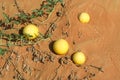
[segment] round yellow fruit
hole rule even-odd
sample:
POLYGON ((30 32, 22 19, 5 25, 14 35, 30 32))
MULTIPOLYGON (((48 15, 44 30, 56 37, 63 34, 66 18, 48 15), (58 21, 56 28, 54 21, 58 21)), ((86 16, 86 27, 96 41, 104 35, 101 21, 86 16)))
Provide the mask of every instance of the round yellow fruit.
POLYGON ((88 23, 90 20, 90 15, 88 13, 84 12, 83 12, 79 15, 79 19, 81 23, 88 23))
POLYGON ((39 32, 38 27, 32 24, 28 24, 30 25, 25 26, 23 30, 23 33, 27 39, 31 39, 29 40, 37 38, 39 36, 39 32))
POLYGON ((75 64, 80 65, 84 64, 86 60, 86 55, 85 57, 84 53, 80 52, 77 52, 72 55, 72 59, 75 64))
POLYGON ((68 52, 69 46, 67 41, 63 39, 58 39, 60 40, 55 41, 53 45, 53 49, 56 54, 61 54, 59 55, 66 54, 68 52))

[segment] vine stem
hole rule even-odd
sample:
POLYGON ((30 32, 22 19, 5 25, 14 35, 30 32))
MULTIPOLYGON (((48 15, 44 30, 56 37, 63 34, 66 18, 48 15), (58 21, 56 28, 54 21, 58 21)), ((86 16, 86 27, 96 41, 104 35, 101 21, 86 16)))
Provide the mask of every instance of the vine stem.
POLYGON ((17 1, 15 0, 14 1, 15 5, 18 11, 18 12, 22 12, 22 11, 18 5, 17 1))

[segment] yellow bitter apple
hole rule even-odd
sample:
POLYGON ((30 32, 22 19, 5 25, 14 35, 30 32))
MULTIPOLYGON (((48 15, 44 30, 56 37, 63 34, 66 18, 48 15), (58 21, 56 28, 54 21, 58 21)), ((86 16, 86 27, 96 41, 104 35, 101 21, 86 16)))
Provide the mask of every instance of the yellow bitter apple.
POLYGON ((25 26, 23 30, 23 33, 27 39, 31 39, 29 40, 37 38, 39 36, 39 32, 38 27, 32 24, 28 24, 30 25, 25 26))
POLYGON ((90 16, 87 12, 83 12, 79 15, 79 19, 81 23, 88 23, 90 20, 90 16))
POLYGON ((66 54, 68 52, 69 46, 67 41, 63 39, 58 39, 60 40, 56 40, 53 45, 53 49, 56 54, 61 54, 59 55, 66 54))
POLYGON ((75 64, 80 65, 84 64, 86 60, 86 57, 83 52, 77 52, 72 55, 72 59, 75 64))

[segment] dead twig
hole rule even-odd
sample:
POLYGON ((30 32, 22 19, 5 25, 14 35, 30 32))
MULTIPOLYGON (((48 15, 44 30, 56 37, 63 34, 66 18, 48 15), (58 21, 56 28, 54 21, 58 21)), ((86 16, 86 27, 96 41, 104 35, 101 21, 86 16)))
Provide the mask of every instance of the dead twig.
POLYGON ((68 76, 68 80, 78 80, 77 76, 77 72, 75 72, 71 71, 70 75, 68 76))
POLYGON ((59 62, 62 66, 64 64, 68 64, 70 59, 70 56, 66 56, 64 57, 63 57, 59 59, 59 62))
POLYGON ((92 65, 89 66, 92 67, 96 69, 101 72, 104 72, 102 68, 103 67, 99 67, 92 65))
POLYGON ((14 78, 17 78, 19 80, 26 80, 17 68, 15 64, 11 61, 10 61, 14 67, 15 71, 17 72, 17 76, 14 78))
POLYGON ((44 36, 45 39, 51 37, 51 35, 53 34, 53 30, 54 32, 57 27, 58 26, 54 23, 51 23, 50 26, 46 32, 44 36))
POLYGON ((60 64, 56 69, 55 71, 55 75, 52 80, 56 80, 55 79, 58 73, 59 68, 63 65, 60 64))

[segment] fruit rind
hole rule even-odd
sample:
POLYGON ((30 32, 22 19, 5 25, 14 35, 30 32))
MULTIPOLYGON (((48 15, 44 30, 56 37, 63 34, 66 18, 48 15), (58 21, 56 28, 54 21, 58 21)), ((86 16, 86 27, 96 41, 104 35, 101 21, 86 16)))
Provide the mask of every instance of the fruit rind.
POLYGON ((39 32, 38 27, 32 24, 28 24, 30 25, 25 26, 23 30, 23 33, 27 39, 31 39, 29 40, 37 38, 39 36, 39 32))
POLYGON ((87 12, 83 12, 79 15, 79 19, 81 23, 88 23, 90 20, 90 16, 87 12))
POLYGON ((82 65, 85 63, 86 59, 86 58, 83 52, 77 52, 72 55, 72 59, 75 64, 82 65))
POLYGON ((67 41, 63 39, 58 39, 60 40, 55 41, 53 45, 53 49, 56 54, 61 54, 59 55, 66 54, 68 52, 69 46, 67 41))

